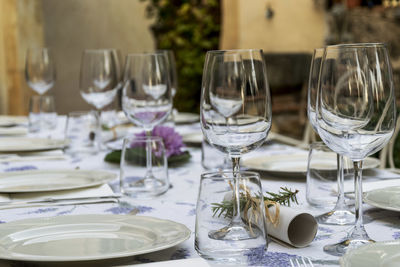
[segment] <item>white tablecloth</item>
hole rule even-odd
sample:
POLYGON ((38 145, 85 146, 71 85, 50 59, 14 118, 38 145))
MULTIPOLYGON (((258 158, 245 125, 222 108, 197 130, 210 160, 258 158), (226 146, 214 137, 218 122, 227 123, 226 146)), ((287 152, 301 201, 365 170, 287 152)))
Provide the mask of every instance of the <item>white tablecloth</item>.
MULTIPOLYGON (((37 207, 14 209, 0 210, 0 223, 5 223, 21 219, 40 217, 80 214, 126 214, 135 213, 139 216, 143 215, 172 220, 186 225, 192 232, 191 238, 181 244, 166 250, 138 256, 128 259, 128 263, 144 263, 180 259, 199 257, 194 248, 194 235, 196 200, 201 172, 205 171, 201 165, 201 148, 188 148, 192 156, 189 162, 179 167, 169 169, 169 176, 172 188, 162 195, 151 200, 139 200, 123 197, 120 203, 110 203, 66 206, 37 207)), ((338 265, 338 257, 331 256, 323 252, 323 246, 340 240, 345 237, 348 226, 334 226, 320 225, 315 240, 306 248, 294 248, 270 241, 267 253, 255 250, 248 258, 249 265, 281 267, 290 266, 289 259, 298 256, 306 256, 311 258, 316 265, 338 265)), ((104 161, 105 152, 94 156, 68 157, 64 160, 0 163, 0 172, 37 169, 65 169, 72 168, 106 170, 119 174, 119 165, 111 164, 104 161)), ((399 213, 373 208, 365 205, 366 215, 370 222, 365 226, 371 238, 378 241, 395 239, 400 238, 399 220, 399 213)), ((309 206, 305 200, 306 178, 300 175, 289 178, 277 178, 261 173, 263 190, 277 192, 281 186, 300 190, 298 196, 299 204, 297 208, 306 210, 314 215, 320 214, 328 210, 321 210, 309 206)), ((254 153, 260 153, 268 155, 284 154, 297 149, 285 145, 270 143, 254 153)), ((112 183, 117 184, 118 180, 112 183)))

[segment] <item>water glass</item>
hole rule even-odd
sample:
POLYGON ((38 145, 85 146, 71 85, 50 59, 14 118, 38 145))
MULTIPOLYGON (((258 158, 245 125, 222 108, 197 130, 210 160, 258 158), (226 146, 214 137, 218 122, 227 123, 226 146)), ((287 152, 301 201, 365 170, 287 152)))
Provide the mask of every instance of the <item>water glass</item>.
POLYGON ((205 173, 201 175, 201 182, 198 196, 196 212, 195 239, 195 248, 201 257, 221 263, 226 264, 246 264, 248 255, 249 256, 256 251, 267 250, 267 234, 264 202, 260 199, 262 196, 262 191, 259 174, 252 172, 240 172, 235 174, 231 171, 221 171, 205 173), (233 213, 237 206, 234 200, 234 179, 238 179, 239 187, 240 210, 241 218, 244 223, 249 234, 250 238, 233 240, 231 239, 224 239, 224 235, 228 234, 226 229, 232 229, 228 224, 230 224, 233 213), (217 204, 223 204, 231 207, 221 213, 221 209, 217 209, 217 204), (214 234, 218 232, 218 237, 214 234))
POLYGON ((66 148, 66 153, 73 155, 83 153, 89 154, 93 154, 97 153, 96 144, 97 144, 96 139, 97 113, 93 111, 76 111, 68 114, 65 130, 65 138, 69 140, 69 145, 67 149, 66 148))
POLYGON ((151 198, 164 193, 168 190, 169 186, 168 171, 168 166, 164 143, 162 139, 158 137, 149 137, 131 136, 124 139, 120 165, 120 186, 122 194, 135 198, 151 198), (147 164, 148 156, 150 156, 149 160, 150 164, 147 164), (150 147, 151 151, 147 151, 150 147))
MULTIPOLYGON (((322 142, 315 142, 310 145, 310 148, 308 157, 307 174, 306 195, 307 201, 310 205, 323 208, 333 208, 337 201, 337 190, 335 193, 335 188, 337 188, 337 154, 330 149, 322 142)), ((343 160, 344 176, 345 179, 351 179, 352 173, 351 163, 349 159, 345 157, 343 160)))
POLYGON ((29 104, 29 132, 36 132, 44 130, 48 130, 55 129, 57 125, 57 114, 55 108, 55 102, 53 96, 31 96, 29 104))

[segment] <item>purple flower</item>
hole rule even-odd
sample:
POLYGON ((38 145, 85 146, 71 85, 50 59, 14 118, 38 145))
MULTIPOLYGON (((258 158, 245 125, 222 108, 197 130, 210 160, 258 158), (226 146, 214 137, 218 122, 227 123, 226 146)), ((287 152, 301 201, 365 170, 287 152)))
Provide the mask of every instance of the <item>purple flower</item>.
MULTIPOLYGON (((157 126, 153 128, 152 132, 152 136, 158 137, 162 138, 165 148, 166 152, 166 156, 168 157, 181 154, 184 152, 180 149, 185 146, 184 145, 182 138, 182 136, 177 133, 173 128, 165 126, 157 126)), ((146 135, 145 131, 135 135, 138 137, 145 137, 146 135)))

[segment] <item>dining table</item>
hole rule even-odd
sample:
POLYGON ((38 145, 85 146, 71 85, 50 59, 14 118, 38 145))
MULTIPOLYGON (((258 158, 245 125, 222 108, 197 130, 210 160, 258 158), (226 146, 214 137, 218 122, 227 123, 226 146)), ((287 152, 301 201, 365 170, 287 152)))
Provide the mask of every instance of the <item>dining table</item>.
MULTIPOLYGON (((69 266, 100 265, 109 266, 113 265, 132 266, 142 264, 152 266, 177 266, 181 262, 187 266, 212 266, 212 262, 201 259, 195 249, 194 240, 196 212, 196 206, 201 174, 210 170, 203 168, 201 160, 202 156, 201 143, 188 145, 184 148, 192 155, 187 162, 168 168, 170 187, 166 193, 149 199, 142 199, 132 198, 119 194, 119 177, 120 165, 105 161, 105 155, 111 151, 108 147, 96 154, 80 154, 70 155, 61 151, 58 158, 45 158, 36 157, 6 160, 0 158, 0 174, 11 174, 18 171, 50 170, 104 170, 115 174, 115 178, 107 183, 117 197, 115 201, 96 201, 85 203, 30 203, 28 198, 19 206, 0 204, 0 225, 21 220, 32 220, 39 218, 91 214, 131 216, 147 216, 175 222, 185 225, 191 232, 190 237, 186 240, 171 247, 144 254, 122 257, 117 259, 86 261, 82 264, 72 263, 63 263, 69 266)), ((339 266, 339 257, 328 255, 323 251, 323 247, 328 244, 336 243, 345 237, 349 226, 324 225, 318 225, 318 230, 314 239, 308 246, 301 248, 296 248, 274 238, 269 239, 267 251, 256 249, 247 255, 248 266, 265 266, 282 267, 291 266, 291 259, 306 257, 310 259, 315 266, 339 266)), ((278 192, 282 186, 298 191, 297 198, 298 203, 291 203, 291 207, 297 210, 302 210, 315 216, 330 210, 333 207, 318 208, 308 204, 306 198, 306 172, 294 172, 280 176, 278 172, 269 172, 265 170, 254 170, 259 172, 264 192, 278 192)), ((378 208, 365 204, 365 227, 371 238, 377 241, 395 240, 400 238, 400 212, 378 208)), ((259 148, 244 157, 262 156, 270 158, 298 153, 307 154, 307 148, 288 145, 270 138, 259 148)), ((175 125, 176 130, 183 135, 202 132, 198 121, 193 123, 175 125)), ((4 259, 0 261, 0 266, 39 266, 46 263, 4 259)), ((65 116, 57 116, 57 128, 52 131, 50 138, 64 138, 65 116)), ((377 179, 388 174, 395 175, 385 170, 373 169, 371 175, 364 180, 377 179)), ((291 165, 290 159, 286 162, 283 157, 282 168, 289 169, 291 165)), ((38 137, 38 133, 30 133, 26 135, 14 138, 38 137)), ((125 134, 137 131, 132 125, 125 134)), ((7 198, 7 194, 0 194, 0 203, 2 195, 7 198)))

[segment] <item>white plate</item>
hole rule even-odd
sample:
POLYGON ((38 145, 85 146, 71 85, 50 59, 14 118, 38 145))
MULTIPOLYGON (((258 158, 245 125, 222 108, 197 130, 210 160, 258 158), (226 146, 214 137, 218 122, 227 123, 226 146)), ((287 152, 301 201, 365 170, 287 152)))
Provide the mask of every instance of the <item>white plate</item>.
POLYGON ((28 121, 27 117, 21 116, 11 116, 4 115, 0 116, 0 127, 7 127, 22 124, 26 124, 28 121))
MULTIPOLYGON (((264 171, 278 176, 285 176, 300 175, 304 176, 307 171, 307 167, 308 153, 301 154, 277 155, 266 156, 262 156, 247 158, 243 159, 243 166, 256 170, 264 171)), ((322 155, 319 159, 320 168, 321 170, 332 171, 336 170, 336 153, 326 153, 326 155, 322 155)), ((365 158, 363 165, 363 169, 375 168, 375 167, 379 166, 380 162, 377 158, 365 158)))
POLYGON ((81 188, 94 186, 104 184, 113 180, 118 176, 115 174, 103 171, 81 170, 31 170, 27 171, 21 171, 2 173, 0 175, 0 193, 15 193, 38 192, 65 190, 81 188))
POLYGON ((365 193, 364 194, 364 202, 373 206, 380 208, 395 211, 399 211, 400 213, 400 186, 390 186, 392 187, 388 187, 372 190, 365 193))
POLYGON ((198 122, 199 120, 199 116, 198 114, 190 113, 184 113, 180 112, 176 114, 174 114, 174 121, 176 124, 180 124, 191 123, 198 122))
POLYGON ((358 248, 351 250, 347 253, 340 259, 340 263, 342 267, 364 267, 369 266, 392 267, 396 267, 400 266, 400 241, 389 241, 387 242, 379 242, 362 246, 358 248))
POLYGON ((0 139, 0 153, 24 152, 39 151, 50 150, 64 148, 68 144, 67 140, 61 139, 34 138, 17 138, 7 137, 0 139))
POLYGON ((125 257, 157 251, 177 245, 190 237, 190 230, 185 226, 176 222, 143 216, 121 215, 75 215, 71 216, 64 216, 29 219, 2 224, 0 226, 1 237, 0 242, 0 259, 31 261, 55 262, 98 260, 125 257))

